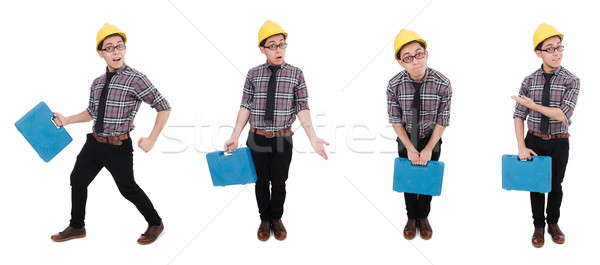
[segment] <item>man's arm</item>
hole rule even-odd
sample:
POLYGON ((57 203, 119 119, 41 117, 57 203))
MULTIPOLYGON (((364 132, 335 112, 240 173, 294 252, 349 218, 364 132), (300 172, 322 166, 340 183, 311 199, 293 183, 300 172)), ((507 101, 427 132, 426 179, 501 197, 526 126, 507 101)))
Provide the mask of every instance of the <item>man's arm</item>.
POLYGON ((329 145, 329 143, 322 139, 318 138, 314 130, 311 119, 310 115, 310 111, 307 109, 303 109, 297 113, 298 119, 299 117, 300 122, 308 137, 314 150, 327 161, 328 157, 323 144, 329 145))
POLYGON ((58 112, 54 112, 55 117, 57 118, 53 118, 54 123, 58 126, 65 126, 69 124, 87 122, 91 121, 93 119, 92 117, 87 110, 85 110, 81 112, 81 113, 67 117, 65 118, 62 114, 58 112))
POLYGON ((519 96, 511 96, 512 99, 516 101, 520 104, 530 109, 538 112, 554 120, 563 122, 567 122, 565 115, 561 109, 557 107, 549 107, 537 104, 533 100, 529 98, 524 95, 519 96))
POLYGON ((531 156, 532 154, 536 156, 538 155, 532 150, 526 147, 526 145, 524 139, 524 120, 520 118, 515 117, 514 120, 514 124, 516 137, 518 145, 518 153, 519 159, 524 160, 531 160, 531 156))
POLYGON ((242 131, 249 119, 251 113, 249 109, 242 107, 240 107, 240 109, 238 113, 235 126, 231 136, 230 139, 225 142, 224 146, 225 150, 229 150, 234 149, 238 147, 238 141, 242 131))
POLYGON ((420 153, 420 157, 419 164, 425 166, 427 165, 427 162, 431 160, 432 153, 433 149, 437 143, 441 138, 443 133, 444 132, 446 127, 439 124, 436 124, 432 133, 430 139, 428 143, 425 147, 420 153))
POLYGON ((151 133, 149 137, 141 137, 138 142, 138 146, 145 152, 149 152, 153 147, 160 134, 166 123, 170 114, 170 110, 164 110, 157 112, 156 118, 154 126, 151 133))
POLYGON ((413 165, 417 165, 419 162, 420 158, 420 154, 410 140, 407 134, 406 130, 403 125, 398 123, 399 124, 392 124, 393 128, 396 133, 396 134, 400 140, 407 150, 408 159, 412 162, 413 165))

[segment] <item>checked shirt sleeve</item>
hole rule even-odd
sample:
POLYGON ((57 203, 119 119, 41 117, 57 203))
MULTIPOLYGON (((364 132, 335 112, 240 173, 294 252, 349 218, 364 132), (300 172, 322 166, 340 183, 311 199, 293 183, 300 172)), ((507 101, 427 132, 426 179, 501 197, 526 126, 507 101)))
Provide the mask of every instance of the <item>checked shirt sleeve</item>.
POLYGON ((251 81, 251 74, 250 72, 248 73, 244 86, 241 107, 251 110, 254 94, 254 87, 251 81))
POLYGON ((304 72, 300 71, 298 79, 298 84, 294 89, 294 107, 295 113, 297 113, 305 109, 309 109, 308 102, 308 93, 303 73, 304 72))
MULTIPOLYGON (((527 118, 529 112, 529 108, 525 107, 517 102, 515 106, 515 111, 513 115, 513 119, 515 118, 519 118, 523 120, 527 118)), ((521 88, 518 95, 519 97, 523 95, 524 95, 529 98, 529 84, 527 80, 524 80, 521 86, 521 88)))
POLYGON ((580 83, 579 79, 573 79, 568 85, 560 105, 560 108, 564 114, 565 119, 570 126, 571 123, 571 117, 573 113, 578 97, 580 87, 580 83))
POLYGON ((448 82, 447 86, 442 89, 440 89, 440 99, 437 117, 436 122, 438 124, 445 127, 449 126, 450 117, 451 101, 452 92, 452 88, 449 82, 448 82))
POLYGON ((96 118, 96 113, 94 110, 94 105, 93 92, 93 88, 95 84, 95 82, 93 82, 91 86, 90 93, 89 101, 87 110, 90 116, 95 120, 96 118))
POLYGON ((168 102, 153 85, 147 78, 147 77, 143 75, 136 78, 132 85, 137 96, 139 98, 144 102, 148 104, 158 112, 165 110, 172 110, 168 102))
POLYGON ((392 124, 401 124, 402 122, 402 111, 400 107, 396 93, 394 93, 394 86, 391 81, 388 83, 387 94, 387 110, 389 118, 389 122, 392 124))

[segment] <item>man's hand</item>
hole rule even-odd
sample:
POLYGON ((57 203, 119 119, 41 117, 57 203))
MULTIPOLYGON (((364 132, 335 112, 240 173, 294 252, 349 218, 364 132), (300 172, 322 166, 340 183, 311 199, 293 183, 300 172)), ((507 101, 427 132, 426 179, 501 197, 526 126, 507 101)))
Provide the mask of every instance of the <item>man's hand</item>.
POLYGON ((329 146, 329 143, 322 139, 317 137, 317 138, 311 141, 311 144, 314 150, 321 156, 326 160, 328 160, 328 157, 325 150, 324 146, 323 146, 324 144, 329 146))
POLYGON ((66 119, 62 114, 57 112, 53 112, 53 113, 56 117, 52 119, 56 126, 58 127, 67 125, 66 119))
POLYGON ((147 153, 152 150, 153 147, 156 141, 156 140, 151 139, 149 138, 143 137, 139 139, 138 143, 138 147, 142 149, 143 151, 147 153))
POLYGON ((429 161, 431 160, 432 152, 432 150, 427 148, 425 148, 420 152, 419 161, 419 165, 426 166, 428 162, 429 161))
POLYGON ((230 139, 225 142, 224 146, 225 150, 229 152, 229 153, 233 152, 230 150, 237 148, 238 146, 238 138, 233 136, 230 139))
POLYGON ((420 154, 419 152, 415 150, 416 151, 408 151, 407 154, 408 158, 412 163, 414 165, 419 165, 420 159, 420 154))
POLYGON ((520 160, 532 160, 531 155, 537 156, 537 154, 532 150, 528 148, 524 147, 519 147, 519 151, 518 155, 520 160))
POLYGON ((536 104, 533 100, 523 95, 519 97, 520 96, 514 96, 514 95, 510 97, 517 102, 525 107, 532 109, 536 104))

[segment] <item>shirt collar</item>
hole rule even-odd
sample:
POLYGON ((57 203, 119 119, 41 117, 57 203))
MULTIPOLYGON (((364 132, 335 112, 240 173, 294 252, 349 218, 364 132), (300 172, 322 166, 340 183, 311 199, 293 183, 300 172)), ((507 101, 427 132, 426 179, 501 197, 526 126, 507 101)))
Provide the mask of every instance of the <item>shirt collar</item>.
MULTIPOLYGON (((287 65, 288 64, 284 61, 280 66, 280 69, 284 69, 287 65)), ((267 60, 264 65, 264 68, 267 69, 268 69, 268 68, 270 64, 269 64, 267 60)))
MULTIPOLYGON (((124 63, 120 68, 115 70, 114 73, 117 74, 122 74, 126 69, 127 68, 129 67, 124 63)), ((106 73, 108 73, 108 67, 106 67, 106 73)))
MULTIPOLYGON (((557 75, 561 72, 563 68, 562 65, 558 65, 560 66, 558 67, 552 72, 550 73, 556 75, 557 75)), ((538 72, 541 76, 543 72, 544 73, 546 72, 543 69, 543 64, 538 70, 538 72)))
MULTIPOLYGON (((426 67, 426 70, 423 78, 417 83, 423 83, 430 80, 429 80, 431 69, 428 67, 426 67)), ((407 82, 417 82, 412 79, 409 74, 408 71, 404 70, 406 80, 405 78, 406 83, 407 82)))

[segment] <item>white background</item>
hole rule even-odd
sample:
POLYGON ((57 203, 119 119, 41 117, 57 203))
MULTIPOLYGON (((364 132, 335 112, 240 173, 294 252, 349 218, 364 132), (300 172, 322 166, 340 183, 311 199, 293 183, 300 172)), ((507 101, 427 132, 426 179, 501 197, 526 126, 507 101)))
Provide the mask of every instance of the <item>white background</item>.
MULTIPOLYGON (((0 264, 242 264, 371 263, 452 264, 561 263, 576 260, 597 263, 597 221, 599 174, 595 169, 597 144, 598 76, 597 72, 598 16, 590 1, 292 1, 4 1, 0 4, 1 50, 0 69, 3 113, 0 117, 2 148, 0 187, 0 264), (49 164, 42 161, 12 124, 42 99, 54 110, 70 116, 86 109, 91 81, 104 72, 105 63, 94 51, 96 33, 106 21, 119 27, 128 35, 126 63, 146 74, 173 107, 170 119, 153 151, 147 154, 136 147, 134 166, 138 183, 152 200, 167 226, 163 235, 151 246, 139 246, 135 241, 147 225, 133 205, 121 197, 110 175, 104 169, 90 186, 86 220, 87 238, 54 244, 49 237, 67 226, 70 215, 70 172, 92 123, 66 126, 74 141, 49 164), (284 221, 289 233, 287 240, 262 242, 255 239, 259 222, 253 186, 212 187, 204 153, 221 149, 235 122, 247 70, 265 61, 257 46, 257 31, 267 18, 279 23, 289 34, 286 61, 303 69, 307 81, 311 111, 319 136, 329 141, 329 162, 312 153, 304 132, 296 122, 295 151, 290 173, 284 221), (522 80, 542 64, 532 51, 532 34, 542 21, 555 26, 565 35, 563 65, 581 79, 581 91, 570 131, 570 158, 564 184, 564 197, 560 224, 567 237, 564 246, 552 243, 548 234, 543 249, 534 249, 529 242, 533 231, 528 192, 501 190, 500 155, 517 153, 512 117, 514 103, 509 97, 517 93, 522 80), (447 163, 442 196, 433 198, 430 220, 434 230, 433 240, 404 240, 401 231, 406 221, 403 195, 392 191, 393 160, 397 155, 393 132, 387 122, 385 89, 390 78, 402 70, 393 57, 393 37, 407 24, 428 42, 429 66, 445 74, 453 84, 451 124, 444 133, 441 160, 447 163)), ((145 104, 136 118, 135 140, 150 133, 156 113, 145 104)))

